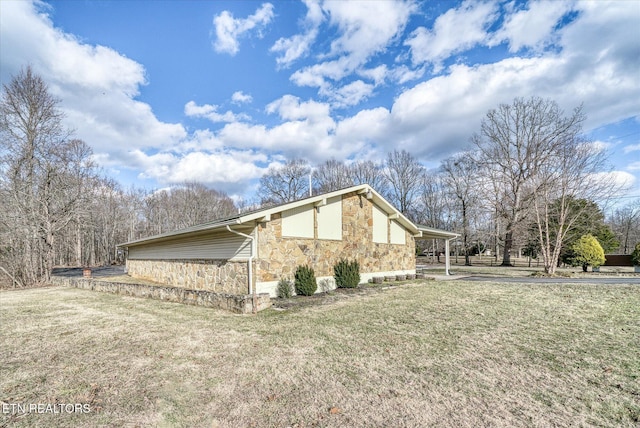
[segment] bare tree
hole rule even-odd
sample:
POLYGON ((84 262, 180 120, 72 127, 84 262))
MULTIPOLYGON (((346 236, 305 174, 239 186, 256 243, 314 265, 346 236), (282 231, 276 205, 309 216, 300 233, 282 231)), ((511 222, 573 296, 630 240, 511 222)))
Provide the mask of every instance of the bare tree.
POLYGON ((67 140, 71 133, 62 126, 62 114, 57 107, 59 101, 51 95, 45 82, 28 67, 4 85, 0 103, 0 155, 2 159, 0 190, 3 203, 0 222, 0 228, 4 242, 0 262, 14 279, 26 285, 48 281, 55 258, 56 241, 60 234, 77 216, 77 211, 84 205, 87 186, 95 175, 94 166, 91 162, 91 149, 81 140, 67 140))
POLYGON ((364 184, 368 184, 379 193, 383 195, 387 194, 388 190, 388 182, 383 172, 383 166, 370 161, 356 161, 349 166, 350 174, 354 185, 364 184))
POLYGON ((195 182, 186 182, 181 185, 157 191, 145 197, 145 215, 149 225, 155 225, 155 233, 162 233, 168 231, 187 227, 230 216, 235 214, 239 211, 231 198, 223 192, 208 188, 203 184, 195 182))
POLYGON ((631 254, 636 243, 640 242, 640 198, 623 207, 616 209, 608 221, 621 244, 620 249, 623 254, 631 254))
POLYGON ((259 193, 262 205, 272 205, 290 202, 301 199, 309 195, 309 175, 311 170, 307 162, 301 159, 294 159, 289 161, 284 165, 280 167, 271 167, 265 175, 260 180, 259 193))
POLYGON ((412 209, 420 188, 421 178, 425 170, 423 166, 409 153, 404 150, 400 151, 396 150, 388 154, 384 172, 385 176, 389 184, 389 189, 387 195, 392 203, 405 215, 412 216, 412 209))
POLYGON ((472 209, 477 208, 479 198, 477 190, 478 186, 478 168, 473 158, 471 153, 464 153, 444 160, 441 166, 443 173, 443 182, 446 188, 455 197, 455 205, 460 215, 462 226, 462 243, 465 256, 465 265, 471 265, 470 260, 470 248, 469 243, 470 231, 469 222, 472 209))
POLYGON ((345 188, 354 185, 349 167, 343 163, 334 159, 330 159, 317 167, 313 172, 313 176, 316 186, 317 192, 321 193, 325 193, 345 188))
POLYGON ((539 194, 538 190, 544 183, 541 177, 544 167, 557 163, 555 156, 566 155, 572 151, 566 143, 577 140, 584 117, 580 108, 575 109, 571 116, 566 117, 555 102, 535 97, 528 99, 516 98, 511 105, 504 104, 488 112, 486 118, 482 121, 480 134, 473 135, 472 141, 478 149, 477 156, 478 166, 482 172, 487 175, 493 185, 492 191, 487 195, 498 215, 504 221, 504 251, 502 265, 510 266, 515 227, 523 221, 539 194))
MULTIPOLYGON (((420 190, 413 205, 413 209, 412 220, 420 224, 435 228, 444 229, 448 229, 453 226, 449 202, 450 198, 443 186, 442 174, 437 171, 425 171, 420 179, 420 190)), ((435 264, 439 249, 438 240, 434 239, 427 240, 419 239, 415 242, 421 250, 431 249, 432 260, 435 264)))

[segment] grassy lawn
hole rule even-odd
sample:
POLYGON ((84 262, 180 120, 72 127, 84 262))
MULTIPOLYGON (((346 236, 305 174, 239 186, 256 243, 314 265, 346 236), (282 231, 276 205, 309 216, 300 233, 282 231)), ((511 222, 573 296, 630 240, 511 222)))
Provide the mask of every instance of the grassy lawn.
POLYGON ((256 316, 233 315, 216 310, 80 290, 53 288, 0 292, 0 402, 5 403, 89 403, 91 411, 85 414, 0 414, 0 426, 70 426, 298 427, 537 426, 637 426, 640 422, 640 288, 629 285, 527 285, 455 281, 418 283, 361 294, 334 294, 330 303, 265 311, 256 316))

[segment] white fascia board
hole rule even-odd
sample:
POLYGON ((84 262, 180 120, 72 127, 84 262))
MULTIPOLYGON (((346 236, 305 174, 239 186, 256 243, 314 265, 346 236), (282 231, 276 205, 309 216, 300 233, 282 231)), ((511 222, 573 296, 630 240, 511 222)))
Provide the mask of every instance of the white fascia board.
POLYGON ((417 226, 421 233, 420 237, 428 239, 451 239, 456 238, 461 236, 460 234, 439 229, 431 228, 424 226, 417 226))

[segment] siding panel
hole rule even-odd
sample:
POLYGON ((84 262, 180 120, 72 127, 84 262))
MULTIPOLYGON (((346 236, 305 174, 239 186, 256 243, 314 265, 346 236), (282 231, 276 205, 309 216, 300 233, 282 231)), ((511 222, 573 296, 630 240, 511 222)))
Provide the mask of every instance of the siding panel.
POLYGON ((327 200, 327 205, 320 207, 317 216, 318 239, 337 240, 342 240, 342 196, 338 196, 327 200))
POLYGON ((314 216, 313 211, 314 209, 312 205, 307 205, 282 212, 282 237, 314 238, 314 216))
POLYGON ((373 243, 388 243, 388 217, 386 213, 379 208, 375 205, 376 204, 372 205, 373 213, 373 243))
POLYGON ((392 220, 390 224, 390 243, 395 244, 406 245, 406 236, 404 227, 397 222, 392 220))
POLYGON ((210 259, 248 259, 251 254, 251 240, 247 238, 226 232, 193 237, 176 239, 169 241, 140 246, 130 247, 128 258, 133 260, 136 259, 155 260, 210 259))

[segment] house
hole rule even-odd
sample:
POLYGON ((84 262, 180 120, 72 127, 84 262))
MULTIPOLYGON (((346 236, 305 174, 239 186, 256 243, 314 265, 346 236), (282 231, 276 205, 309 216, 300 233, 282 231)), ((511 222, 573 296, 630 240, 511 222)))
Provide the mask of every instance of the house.
MULTIPOLYGON (((127 249, 127 268, 129 275, 187 289, 234 295, 254 295, 265 293, 275 298, 278 281, 282 278, 293 279, 297 265, 310 265, 314 270, 318 281, 325 279, 333 281, 333 265, 342 258, 359 261, 361 281, 365 282, 375 276, 415 273, 415 238, 420 237, 445 239, 446 246, 458 234, 415 225, 368 185, 360 185, 276 206, 258 210, 172 232, 124 243, 118 246, 127 249)), ((447 250, 447 273, 449 259, 447 250)))

